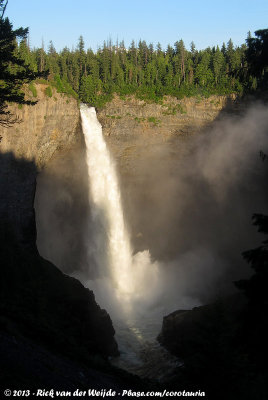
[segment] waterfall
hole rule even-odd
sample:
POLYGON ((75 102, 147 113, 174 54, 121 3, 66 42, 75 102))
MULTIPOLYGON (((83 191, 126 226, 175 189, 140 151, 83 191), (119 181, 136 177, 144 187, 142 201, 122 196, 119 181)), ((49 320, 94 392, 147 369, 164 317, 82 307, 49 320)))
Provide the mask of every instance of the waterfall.
POLYGON ((130 241, 129 234, 125 224, 122 206, 121 195, 114 162, 111 157, 105 141, 102 134, 102 128, 97 118, 95 109, 82 104, 81 107, 81 114, 83 131, 86 145, 86 158, 88 170, 88 175, 90 191, 89 195, 93 221, 102 224, 102 228, 95 239, 95 257, 98 266, 101 270, 106 263, 106 271, 119 296, 127 298, 136 298, 144 295, 145 289, 148 293, 148 286, 146 286, 146 274, 150 282, 150 288, 156 279, 157 269, 157 265, 151 263, 149 251, 142 252, 133 256, 130 241))
POLYGON ((85 105, 81 105, 81 111, 82 123, 86 146, 86 157, 88 169, 88 176, 90 183, 90 194, 93 219, 104 218, 104 222, 107 238, 107 249, 103 248, 104 242, 100 244, 100 254, 96 254, 99 261, 104 259, 102 253, 105 251, 109 270, 113 281, 120 293, 130 293, 134 290, 132 275, 132 250, 130 244, 129 235, 124 222, 120 192, 115 167, 108 150, 102 134, 102 128, 97 118, 95 109, 92 107, 89 108, 85 105))
MULTIPOLYGON (((149 251, 144 251, 133 255, 128 231, 125 224, 120 191, 115 165, 102 134, 102 128, 97 118, 95 109, 82 104, 80 109, 86 148, 86 158, 88 174, 91 217, 90 223, 94 225, 93 246, 94 257, 98 270, 103 273, 99 279, 83 281, 84 285, 94 290, 97 301, 107 309, 112 318, 121 355, 120 359, 113 360, 114 364, 131 372, 144 377, 151 371, 154 378, 164 376, 177 365, 177 359, 169 355, 155 340, 156 335, 160 332, 162 317, 165 313, 163 304, 166 294, 163 283, 166 278, 166 274, 160 274, 161 268, 159 262, 152 262, 149 251), (154 356, 148 358, 149 353, 154 356), (155 369, 156 365, 159 370, 155 369)), ((173 310, 173 304, 169 311, 173 310)))

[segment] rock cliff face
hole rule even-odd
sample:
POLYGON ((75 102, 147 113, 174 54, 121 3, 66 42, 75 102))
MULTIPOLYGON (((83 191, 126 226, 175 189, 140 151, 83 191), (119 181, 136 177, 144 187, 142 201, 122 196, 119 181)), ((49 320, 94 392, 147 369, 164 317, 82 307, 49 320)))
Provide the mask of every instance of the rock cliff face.
POLYGON ((23 106, 21 109, 14 105, 10 106, 10 110, 17 118, 19 122, 8 128, 0 126, 1 146, 1 153, 12 152, 16 158, 23 158, 24 160, 33 161, 38 168, 44 167, 55 154, 62 150, 66 151, 75 145, 81 144, 81 134, 79 110, 77 105, 77 101, 73 98, 70 98, 53 90, 53 97, 48 97, 45 93, 46 85, 36 85, 37 93, 37 97, 29 96, 32 101, 39 100, 35 106, 23 106))
POLYGON ((82 286, 78 281, 63 274, 53 265, 39 256, 36 246, 36 235, 34 205, 34 199, 37 173, 42 167, 46 166, 53 157, 72 148, 79 148, 83 143, 81 133, 79 111, 76 101, 53 91, 53 95, 50 99, 44 94, 45 85, 37 86, 38 102, 35 106, 25 106, 21 109, 11 106, 11 110, 21 120, 20 124, 15 124, 8 128, 1 127, 0 134, 2 138, 0 158, 1 176, 0 190, 1 194, 1 204, 0 208, 2 257, 1 258, 1 316, 0 327, 15 335, 24 335, 66 354, 86 358, 91 354, 114 355, 118 354, 117 345, 114 339, 114 330, 109 315, 96 304, 93 293, 82 286))
POLYGON ((139 174, 140 165, 142 165, 142 175, 144 171, 142 160, 148 159, 157 147, 162 147, 170 143, 172 146, 186 136, 200 132, 215 120, 223 110, 230 110, 234 111, 237 107, 235 103, 235 96, 212 96, 208 98, 186 98, 179 100, 175 98, 166 96, 161 104, 151 103, 147 103, 132 96, 128 97, 124 100, 116 95, 113 100, 104 107, 98 114, 98 118, 103 127, 103 133, 113 155, 117 161, 120 174, 123 178, 132 179, 134 170, 139 174))
POLYGON ((121 183, 121 189, 127 223, 130 228, 134 250, 140 250, 149 249, 155 259, 168 258, 176 255, 177 247, 176 238, 181 234, 172 228, 173 235, 166 233, 171 231, 171 226, 176 226, 176 220, 177 216, 172 205, 177 204, 176 198, 181 193, 175 193, 174 189, 177 185, 174 180, 183 158, 189 153, 193 140, 193 135, 200 134, 218 118, 224 110, 235 109, 235 98, 223 96, 212 96, 208 98, 187 98, 180 100, 169 97, 164 98, 162 104, 148 104, 133 97, 122 98, 116 97, 101 110, 98 114, 108 146, 115 159, 121 183))
POLYGON ((148 134, 153 136, 160 135, 167 137, 170 135, 176 135, 182 133, 194 133, 198 131, 214 120, 222 110, 227 108, 231 103, 233 107, 234 96, 212 96, 208 98, 186 98, 179 100, 172 97, 166 96, 161 104, 149 103, 131 96, 125 99, 115 96, 112 102, 108 103, 98 114, 98 117, 103 126, 104 135, 109 136, 118 136, 122 135, 127 136, 144 135, 148 134))
POLYGON ((24 106, 20 109, 15 105, 10 106, 10 110, 17 118, 19 122, 7 128, 0 125, 0 133, 1 141, 0 146, 2 179, 0 184, 2 196, 0 208, 0 213, 2 221, 10 222, 18 239, 28 245, 35 246, 34 211, 35 180, 37 172, 48 164, 51 159, 61 151, 65 151, 82 143, 79 114, 76 100, 53 91, 53 98, 45 95, 45 85, 37 85, 37 97, 31 100, 39 99, 35 106, 24 106))

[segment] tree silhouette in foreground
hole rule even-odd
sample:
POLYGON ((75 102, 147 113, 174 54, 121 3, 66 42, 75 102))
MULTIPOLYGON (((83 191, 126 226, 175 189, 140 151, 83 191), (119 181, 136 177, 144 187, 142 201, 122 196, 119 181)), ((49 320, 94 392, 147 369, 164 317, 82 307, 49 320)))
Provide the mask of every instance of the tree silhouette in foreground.
POLYGON ((248 71, 251 76, 258 80, 260 88, 267 90, 268 86, 268 29, 263 29, 255 31, 255 37, 251 37, 250 33, 246 40, 248 47, 246 53, 247 60, 248 64, 248 71))
POLYGON ((28 32, 28 28, 21 28, 14 30, 12 25, 8 18, 4 18, 5 11, 8 1, 0 0, 0 10, 1 14, 0 19, 0 124, 6 126, 18 121, 16 117, 8 110, 8 103, 13 102, 19 104, 24 104, 33 105, 37 103, 26 99, 25 98, 25 94, 22 90, 23 84, 27 83, 46 74, 34 72, 26 62, 15 54, 17 39, 22 40, 27 38, 28 32))
MULTIPOLYGON (((257 368, 261 368, 266 367, 268 350, 267 341, 268 334, 267 323, 268 295, 267 286, 268 288, 268 241, 267 239, 263 241, 262 245, 254 249, 249 250, 243 253, 244 258, 250 263, 255 273, 247 280, 241 280, 236 282, 236 286, 243 291, 248 300, 247 314, 244 316, 243 335, 248 353, 257 368)), ((258 231, 267 235, 268 233, 268 216, 261 214, 253 214, 254 225, 258 226, 258 231)))

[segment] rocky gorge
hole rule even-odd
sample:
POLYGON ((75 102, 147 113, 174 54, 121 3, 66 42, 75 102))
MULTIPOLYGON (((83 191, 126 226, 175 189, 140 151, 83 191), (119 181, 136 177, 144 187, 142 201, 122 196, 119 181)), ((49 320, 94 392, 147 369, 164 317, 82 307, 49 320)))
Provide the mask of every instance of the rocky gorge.
MULTIPOLYGON (((38 251, 36 246, 36 221, 34 206, 37 176, 45 177, 45 185, 38 195, 45 198, 46 189, 56 171, 56 184, 70 186, 68 194, 74 189, 73 166, 83 169, 84 145, 77 101, 53 90, 52 98, 45 94, 45 85, 36 85, 38 103, 31 107, 25 106, 21 109, 11 106, 12 110, 21 122, 7 128, 0 127, 1 145, 1 241, 3 249, 3 260, 1 290, 1 324, 3 337, 8 334, 20 344, 28 337, 37 345, 84 362, 87 358, 117 356, 118 350, 111 319, 106 311, 101 309, 95 301, 93 292, 86 289, 75 279, 66 275, 77 269, 76 263, 80 247, 73 245, 80 240, 79 233, 75 238, 69 237, 72 246, 63 246, 60 258, 52 249, 60 244, 57 238, 60 230, 64 241, 66 224, 58 230, 50 229, 59 212, 65 212, 61 202, 55 215, 49 208, 42 218, 47 221, 46 230, 39 240, 38 251), (72 163, 73 153, 79 154, 80 160, 72 163), (44 236, 48 238, 45 244, 41 243, 44 236)), ((203 132, 224 112, 238 108, 235 97, 215 96, 208 98, 193 98, 179 100, 167 97, 159 104, 150 103, 131 97, 122 98, 115 96, 98 114, 108 146, 116 161, 120 179, 124 206, 127 210, 126 220, 130 229, 135 251, 149 248, 154 259, 171 259, 178 250, 177 237, 182 234, 174 230, 170 235, 169 226, 174 217, 167 205, 172 182, 166 179, 167 173, 171 176, 178 158, 191 151, 188 143, 192 136, 203 132), (164 213, 163 206, 167 209, 164 213)), ((178 356, 178 352, 172 342, 182 324, 186 332, 191 329, 191 314, 177 312, 165 319, 160 341, 178 356)), ((84 208, 83 197, 79 191, 68 210, 73 226, 82 224, 83 215, 77 218, 74 208, 84 208)), ((42 230, 42 221, 37 228, 42 230)))

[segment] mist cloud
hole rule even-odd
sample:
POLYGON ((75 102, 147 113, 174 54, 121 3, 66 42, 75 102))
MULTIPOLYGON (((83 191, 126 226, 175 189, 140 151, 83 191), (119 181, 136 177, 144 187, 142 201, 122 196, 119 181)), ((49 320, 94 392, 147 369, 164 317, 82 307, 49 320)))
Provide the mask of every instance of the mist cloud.
MULTIPOLYGON (((146 157, 141 156, 131 175, 119 169, 121 179, 124 210, 135 251, 149 249, 153 259, 158 261, 160 272, 160 284, 155 285, 155 295, 151 294, 148 306, 158 302, 174 303, 174 308, 191 306, 208 301, 216 296, 231 292, 234 288, 232 281, 247 275, 251 272, 241 256, 241 252, 260 243, 261 238, 251 225, 251 217, 254 212, 267 212, 267 198, 264 190, 267 179, 267 171, 259 156, 260 150, 267 152, 268 146, 267 135, 268 115, 266 106, 258 104, 249 109, 243 116, 226 116, 215 123, 204 132, 191 136, 172 137, 168 142, 154 145, 149 152, 141 148, 146 157)), ((86 166, 84 160, 84 153, 80 151, 56 161, 39 176, 36 202, 38 237, 38 245, 40 253, 68 273, 81 273, 81 279, 88 279, 98 276, 97 266, 94 260, 94 237, 97 227, 93 224, 88 203, 88 187, 86 166)))

